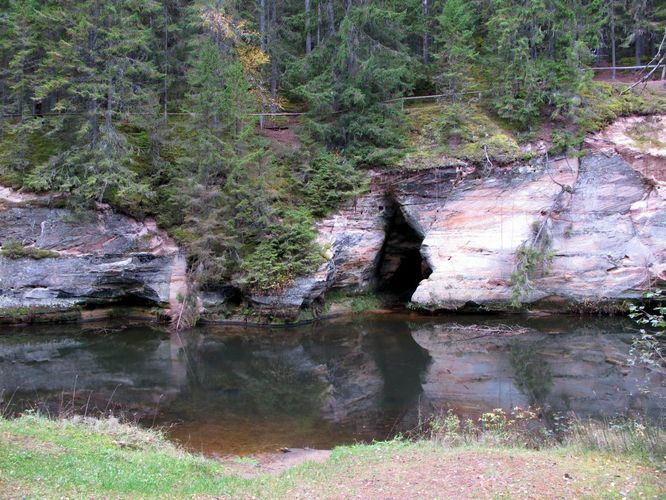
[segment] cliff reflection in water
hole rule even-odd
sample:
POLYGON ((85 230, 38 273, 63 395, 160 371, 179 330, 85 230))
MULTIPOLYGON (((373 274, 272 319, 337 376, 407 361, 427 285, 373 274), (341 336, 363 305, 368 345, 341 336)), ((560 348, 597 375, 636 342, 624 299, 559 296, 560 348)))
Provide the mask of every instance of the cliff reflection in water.
POLYGON ((629 366, 630 325, 617 320, 593 321, 534 321, 497 328, 505 320, 474 317, 455 318, 454 324, 444 318, 422 319, 381 316, 280 330, 220 327, 200 328, 179 334, 143 327, 92 329, 57 326, 10 330, 0 337, 0 389, 14 408, 37 403, 53 412, 69 402, 78 408, 121 409, 148 424, 166 425, 171 436, 192 448, 213 453, 235 453, 272 450, 284 446, 328 447, 357 440, 382 439, 413 427, 429 412, 450 409, 472 418, 489 409, 537 404, 553 411, 575 411, 579 416, 606 417, 630 413, 660 418, 666 406, 664 378, 643 368, 629 366))

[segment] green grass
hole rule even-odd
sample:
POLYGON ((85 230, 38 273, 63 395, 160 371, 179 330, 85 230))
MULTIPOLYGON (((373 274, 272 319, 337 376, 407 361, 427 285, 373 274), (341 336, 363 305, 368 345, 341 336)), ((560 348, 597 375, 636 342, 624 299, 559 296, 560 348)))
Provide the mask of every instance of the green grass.
POLYGON ((30 259, 40 260, 46 258, 54 258, 59 257, 59 253, 50 250, 33 247, 25 246, 20 242, 16 240, 6 240, 3 244, 0 251, 0 255, 11 259, 32 258, 30 259))
POLYGON ((385 307, 382 297, 375 293, 370 292, 364 293, 350 293, 346 291, 338 291, 334 290, 327 293, 325 297, 326 305, 324 313, 328 313, 333 305, 342 306, 354 314, 381 309, 385 307))
POLYGON ((112 494, 151 496, 181 496, 197 494, 231 495, 240 488, 247 488, 249 481, 225 475, 223 468, 215 462, 183 452, 166 442, 157 433, 119 424, 112 420, 105 421, 87 420, 48 420, 42 417, 29 416, 14 420, 0 421, 0 469, 3 481, 20 489, 25 488, 32 495, 50 495, 61 493, 86 496, 91 494, 102 495, 112 494))
POLYGON ((361 444, 336 448, 325 463, 307 462, 287 469, 278 474, 248 473, 259 468, 259 460, 252 458, 231 458, 222 462, 191 454, 165 441, 159 432, 122 424, 116 420, 76 419, 52 420, 31 414, 12 420, 0 419, 0 495, 11 497, 92 497, 135 498, 208 496, 242 498, 291 498, 296 495, 311 498, 395 495, 417 495, 422 487, 431 496, 457 489, 468 478, 467 492, 472 496, 521 495, 520 484, 531 483, 535 494, 552 492, 565 496, 575 493, 590 497, 619 497, 623 495, 657 497, 664 493, 661 474, 645 456, 623 448, 602 449, 606 441, 595 439, 593 446, 585 439, 536 451, 528 449, 518 442, 492 445, 488 442, 472 441, 455 444, 438 439, 411 441, 400 439, 366 445, 361 444), (573 479, 562 479, 571 474, 573 479))

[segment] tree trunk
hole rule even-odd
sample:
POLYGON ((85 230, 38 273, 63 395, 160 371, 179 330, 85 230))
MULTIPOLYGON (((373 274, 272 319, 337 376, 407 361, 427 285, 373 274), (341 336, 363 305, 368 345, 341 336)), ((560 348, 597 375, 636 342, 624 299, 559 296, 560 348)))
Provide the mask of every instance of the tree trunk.
POLYGON ((641 65, 642 50, 642 37, 640 32, 636 32, 635 37, 635 63, 636 67, 641 65))
POLYGON ((89 134, 90 146, 91 150, 96 144, 97 138, 97 103, 96 98, 92 97, 89 103, 89 126, 90 130, 89 134))
POLYGON ((611 52, 611 64, 614 69, 612 71, 612 80, 615 81, 616 79, 616 69, 615 71, 616 63, 616 44, 615 21, 615 17, 613 5, 611 2, 610 7, 610 30, 611 52))
POLYGON ((278 62, 275 47, 277 40, 276 31, 277 33, 277 0, 270 0, 270 51, 271 60, 270 83, 271 95, 272 99, 271 106, 271 111, 275 113, 276 109, 277 91, 278 85, 278 62))
MULTIPOLYGON (((346 61, 348 75, 352 73, 354 64, 354 45, 353 47, 354 39, 354 28, 353 24, 349 26, 346 37, 347 49, 347 56, 346 61)), ((345 15, 348 15, 351 9, 353 4, 353 0, 346 0, 345 15)))
MULTIPOLYGON (((87 62, 92 70, 95 66, 95 55, 97 47, 97 35, 96 24, 98 17, 98 6, 97 2, 94 2, 91 7, 90 14, 91 20, 93 21, 92 25, 88 30, 88 38, 87 42, 88 46, 88 51, 87 62)), ((97 97, 94 95, 90 97, 89 108, 89 126, 90 130, 89 135, 91 149, 96 145, 98 132, 97 111, 98 106, 97 97)))
POLYGON ((263 52, 266 52, 267 47, 266 38, 266 0, 260 0, 259 18, 260 36, 260 47, 263 52))
POLYGON ((312 50, 312 37, 310 29, 310 0, 305 0, 304 4, 305 12, 305 28, 306 36, 305 47, 306 55, 310 54, 312 50))
POLYGON ((328 33, 331 35, 335 33, 335 21, 333 4, 333 0, 326 0, 325 6, 327 19, 328 23, 328 33))
POLYGON ((428 65, 429 59, 429 46, 430 42, 429 25, 429 0, 422 0, 422 12, 424 20, 424 30, 422 46, 422 50, 423 62, 428 65))
POLYGON ((317 28, 316 32, 317 46, 319 46, 321 42, 321 1, 319 0, 317 3, 317 28))
POLYGON ((168 10, 165 3, 164 12, 165 10, 165 22, 164 45, 164 77, 163 92, 164 120, 166 124, 168 117, 168 61, 169 63, 168 54, 168 29, 169 19, 168 10))
POLYGON ((107 100, 107 106, 105 124, 107 131, 111 130, 112 124, 113 101, 114 97, 114 91, 113 80, 110 76, 108 83, 107 100))

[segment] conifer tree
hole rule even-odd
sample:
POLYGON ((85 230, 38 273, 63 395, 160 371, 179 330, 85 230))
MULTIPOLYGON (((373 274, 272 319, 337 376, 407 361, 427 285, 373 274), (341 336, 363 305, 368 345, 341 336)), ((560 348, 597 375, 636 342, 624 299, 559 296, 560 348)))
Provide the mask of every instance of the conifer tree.
POLYGON ((311 130, 315 137, 326 142, 330 147, 343 149, 360 163, 382 163, 391 158, 404 139, 404 130, 399 107, 383 101, 408 93, 413 84, 414 73, 410 67, 412 60, 403 43, 404 34, 399 28, 404 15, 393 10, 375 5, 356 5, 349 1, 347 11, 336 34, 319 47, 306 62, 296 62, 291 69, 291 75, 294 85, 293 96, 307 100, 312 119, 311 130))
POLYGON ((591 50, 597 43, 597 37, 604 15, 602 3, 598 0, 576 1, 539 0, 535 1, 511 0, 496 0, 494 11, 488 21, 488 37, 495 42, 490 52, 487 67, 491 69, 487 80, 494 82, 493 90, 495 110, 503 117, 520 125, 527 126, 536 121, 544 109, 548 109, 551 114, 560 115, 567 112, 574 104, 576 94, 591 77, 591 73, 584 68, 591 62, 591 50))
POLYGON ((472 3, 468 0, 448 0, 444 5, 442 11, 437 18, 439 28, 437 40, 439 44, 440 50, 438 57, 441 68, 437 80, 442 89, 455 94, 474 80, 471 76, 472 66, 478 57, 474 39, 474 27, 476 20, 472 3))
POLYGON ((150 44, 151 32, 145 21, 147 16, 159 6, 151 0, 138 4, 129 0, 67 2, 69 17, 64 21, 63 36, 46 55, 43 65, 48 71, 36 87, 36 97, 57 96, 53 110, 75 113, 85 110, 86 120, 77 122, 76 141, 70 148, 39 168, 28 182, 35 188, 73 191, 82 201, 90 200, 101 201, 111 196, 120 199, 148 194, 146 187, 138 182, 130 167, 132 151, 127 139, 116 125, 116 119, 152 107, 156 99, 150 84, 155 75, 148 51, 150 44))

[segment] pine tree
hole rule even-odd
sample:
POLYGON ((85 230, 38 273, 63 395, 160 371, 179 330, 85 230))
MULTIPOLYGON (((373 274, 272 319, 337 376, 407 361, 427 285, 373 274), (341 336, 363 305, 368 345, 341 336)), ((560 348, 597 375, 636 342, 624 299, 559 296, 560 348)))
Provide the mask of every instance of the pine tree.
POLYGON ((49 42, 56 36, 53 32, 57 29, 58 23, 52 23, 61 13, 52 9, 52 5, 41 6, 35 1, 12 1, 8 3, 4 16, 0 16, 0 86, 2 98, 0 102, 0 132, 6 139, 0 149, 0 165, 5 175, 13 177, 16 182, 20 183, 28 171, 32 146, 29 138, 42 132, 46 132, 43 119, 36 114, 49 111, 46 102, 34 92, 39 81, 40 71, 39 66, 49 47, 49 42))
POLYGON ((503 117, 525 127, 535 122, 545 110, 553 116, 560 116, 568 112, 576 103, 576 95, 591 78, 591 73, 584 68, 591 62, 591 49, 597 45, 597 38, 604 15, 602 2, 595 0, 581 2, 574 0, 568 1, 544 0, 533 1, 515 0, 497 0, 494 11, 488 22, 488 38, 496 42, 489 55, 487 67, 491 70, 487 80, 493 81, 493 102, 495 110, 503 117))
POLYGON ((187 135, 189 139, 187 149, 191 154, 183 160, 186 170, 195 173, 189 184, 183 179, 186 213, 185 221, 191 229, 190 248, 193 257, 202 268, 201 285, 213 286, 231 278, 239 266, 246 249, 259 239, 267 224, 268 204, 264 197, 260 173, 256 171, 266 155, 264 148, 257 142, 254 131, 257 120, 252 114, 255 110, 257 101, 245 72, 246 67, 252 73, 263 60, 233 32, 237 29, 226 14, 217 10, 205 10, 203 14, 206 27, 188 73, 188 110, 191 114, 187 135))

